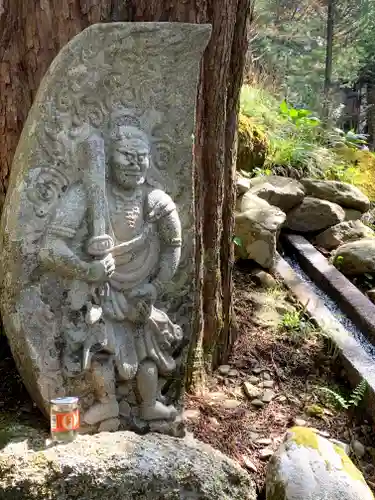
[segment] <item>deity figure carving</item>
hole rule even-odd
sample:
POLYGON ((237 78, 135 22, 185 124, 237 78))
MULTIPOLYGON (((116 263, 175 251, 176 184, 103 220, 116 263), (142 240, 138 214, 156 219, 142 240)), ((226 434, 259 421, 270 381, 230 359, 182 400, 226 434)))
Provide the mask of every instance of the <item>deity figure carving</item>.
POLYGON ((150 164, 150 140, 137 121, 114 115, 109 119, 108 130, 101 135, 96 132, 82 144, 84 179, 70 186, 62 197, 48 226, 40 251, 40 258, 43 268, 71 280, 68 301, 68 316, 72 311, 81 312, 84 321, 73 324, 66 321, 64 332, 63 362, 67 376, 74 377, 83 373, 91 379, 95 400, 83 415, 83 422, 88 425, 96 425, 110 419, 115 419, 115 428, 119 423, 119 386, 134 381, 140 418, 145 421, 173 420, 177 413, 175 408, 166 404, 160 396, 160 378, 170 375, 176 368, 174 353, 183 338, 182 329, 171 321, 166 312, 154 307, 163 292, 163 288, 173 277, 179 265, 182 244, 180 219, 175 204, 167 193, 148 184, 147 177, 150 164))
POLYGON ((210 38, 211 25, 185 23, 93 23, 69 41, 57 55, 40 83, 15 153, 0 225, 0 305, 2 321, 16 365, 31 398, 48 419, 51 399, 67 396, 79 396, 82 432, 114 431, 119 428, 142 433, 150 431, 180 436, 184 435, 183 408, 184 378, 189 343, 196 323, 196 288, 193 151, 196 102, 202 56, 210 38))

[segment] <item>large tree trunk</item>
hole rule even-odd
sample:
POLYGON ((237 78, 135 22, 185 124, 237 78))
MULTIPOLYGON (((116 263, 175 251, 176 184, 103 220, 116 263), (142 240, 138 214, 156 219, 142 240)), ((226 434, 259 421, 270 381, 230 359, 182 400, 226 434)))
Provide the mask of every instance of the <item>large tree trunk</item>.
POLYGON ((0 207, 6 191, 11 162, 22 127, 41 79, 60 48, 77 33, 92 23, 111 21, 170 21, 199 23, 208 22, 213 25, 213 33, 203 61, 197 103, 197 118, 195 140, 195 175, 197 235, 196 253, 197 259, 196 276, 199 298, 196 309, 195 325, 190 354, 189 385, 196 389, 202 384, 204 372, 226 359, 234 339, 231 310, 233 251, 232 247, 233 227, 233 211, 235 199, 235 171, 237 110, 247 45, 247 23, 250 0, 184 0, 39 0, 0 0, 0 207))

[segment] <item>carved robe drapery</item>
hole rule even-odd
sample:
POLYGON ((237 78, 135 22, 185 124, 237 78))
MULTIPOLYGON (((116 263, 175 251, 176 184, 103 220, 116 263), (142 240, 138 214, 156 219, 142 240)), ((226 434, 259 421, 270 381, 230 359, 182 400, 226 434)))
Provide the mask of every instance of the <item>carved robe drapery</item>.
MULTIPOLYGON (((163 265, 169 265, 173 274, 179 263, 167 258, 173 255, 168 249, 181 246, 181 230, 175 204, 167 194, 160 190, 148 188, 135 192, 127 198, 125 193, 114 186, 109 186, 107 190, 108 207, 107 214, 107 233, 113 238, 114 246, 111 251, 116 263, 116 271, 101 288, 99 300, 104 314, 101 323, 88 328, 84 342, 89 348, 96 347, 96 351, 112 353, 114 356, 119 378, 125 380, 134 378, 140 361, 151 358, 156 364, 161 374, 168 374, 175 369, 176 363, 172 356, 173 351, 183 338, 182 329, 171 322, 166 313, 151 305, 150 317, 144 323, 134 320, 135 301, 128 296, 133 290, 151 282, 163 265)), ((47 238, 58 238, 75 247, 80 244, 84 259, 85 237, 81 242, 82 234, 91 234, 87 222, 88 203, 86 190, 80 183, 72 186, 57 208, 56 215, 47 230, 47 238)))

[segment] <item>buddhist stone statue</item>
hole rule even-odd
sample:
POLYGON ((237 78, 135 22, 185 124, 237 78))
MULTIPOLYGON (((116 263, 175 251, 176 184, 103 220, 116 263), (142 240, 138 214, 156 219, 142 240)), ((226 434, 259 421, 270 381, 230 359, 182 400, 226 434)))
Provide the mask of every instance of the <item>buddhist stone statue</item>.
POLYGON ((201 25, 117 23, 90 27, 72 40, 57 57, 43 81, 28 119, 16 153, 2 224, 2 262, 3 266, 2 305, 6 331, 18 367, 32 396, 43 411, 47 413, 50 398, 71 394, 80 397, 83 431, 117 430, 120 426, 141 431, 154 430, 179 434, 181 427, 178 417, 184 361, 193 317, 194 289, 191 146, 194 118, 194 104, 200 58, 209 37, 209 27, 201 25))

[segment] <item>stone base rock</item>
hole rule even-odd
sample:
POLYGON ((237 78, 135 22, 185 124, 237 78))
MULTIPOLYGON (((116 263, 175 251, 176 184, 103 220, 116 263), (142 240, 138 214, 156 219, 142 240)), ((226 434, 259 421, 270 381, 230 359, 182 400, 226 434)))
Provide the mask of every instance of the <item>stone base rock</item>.
POLYGON ((341 245, 334 253, 333 260, 334 265, 343 273, 349 275, 358 275, 366 273, 375 273, 375 238, 367 238, 341 245))
POLYGON ((300 232, 313 232, 320 231, 344 221, 345 217, 345 213, 342 207, 334 203, 320 199, 311 197, 306 197, 301 204, 289 212, 287 216, 286 225, 287 228, 293 231, 300 232))
POLYGON ((43 499, 86 500, 150 500, 256 500, 255 489, 247 473, 234 462, 209 446, 198 442, 191 438, 182 440, 153 434, 142 436, 129 432, 103 433, 93 436, 80 436, 72 443, 53 447, 37 452, 30 450, 18 453, 11 449, 5 448, 0 455, 0 500, 39 500, 43 499))
POLYGON ((306 191, 306 195, 336 203, 346 208, 357 210, 363 213, 370 209, 370 201, 357 187, 343 182, 306 179, 302 179, 301 181, 306 191))
POLYGON ((266 482, 266 500, 375 500, 373 495, 360 472, 354 465, 341 447, 334 444, 317 434, 311 429, 300 427, 295 427, 288 432, 285 441, 270 461, 268 468, 266 482))
POLYGON ((289 178, 278 176, 263 176, 251 179, 251 185, 250 192, 255 195, 267 201, 271 205, 275 206, 286 212, 287 212, 302 202, 305 195, 304 187, 297 181, 289 178))
POLYGON ((252 259, 264 268, 269 269, 273 266, 276 256, 276 245, 280 229, 285 220, 285 214, 280 210, 267 202, 248 192, 243 196, 241 204, 241 213, 237 213, 235 219, 235 235, 240 238, 242 245, 241 251, 247 254, 242 256, 246 258, 252 259))
POLYGON ((326 230, 317 236, 314 243, 318 246, 328 250, 332 250, 347 242, 359 240, 365 238, 375 238, 375 232, 370 228, 357 219, 340 223, 326 230))

